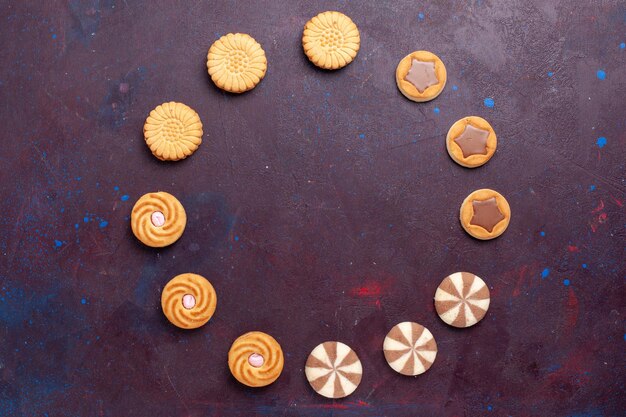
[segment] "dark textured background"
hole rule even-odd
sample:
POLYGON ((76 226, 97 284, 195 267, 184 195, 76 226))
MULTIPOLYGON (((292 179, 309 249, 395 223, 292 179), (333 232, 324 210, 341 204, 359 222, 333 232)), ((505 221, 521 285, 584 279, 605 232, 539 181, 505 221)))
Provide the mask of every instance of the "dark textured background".
POLYGON ((262 1, 31 1, 2 1, 0 7, 0 121, 3 127, 0 151, 0 415, 5 416, 463 416, 610 416, 625 415, 625 189, 626 5, 619 0, 395 1, 348 2, 262 1), (266 77, 256 89, 239 97, 220 92, 211 83, 205 69, 206 50, 217 37, 231 31, 248 32, 263 45, 270 65, 266 77), (143 141, 142 124, 152 107, 169 100, 182 101, 197 110, 205 126, 204 143, 189 160, 163 164, 152 156, 143 141), (361 31, 361 50, 353 63, 341 71, 323 72, 309 64, 300 47, 301 29, 310 16, 334 8, 351 15, 361 31), (304 378, 303 367, 310 349, 324 340, 340 340, 355 348, 364 365, 364 381, 350 398, 334 402, 315 395, 304 378), (271 387, 256 390, 243 387, 231 377, 225 360, 232 340, 251 329, 275 335, 287 356, 283 375, 271 387), (210 323, 197 331, 181 331, 169 324, 160 311, 160 290, 172 276, 187 271, 206 275, 218 290, 218 309, 210 323), (189 217, 185 233, 175 245, 159 251, 142 246, 130 232, 129 212, 143 192, 170 191, 183 202, 189 217), (485 320, 473 328, 458 330, 446 326, 435 314, 432 299, 440 279, 460 269, 482 276, 491 288, 492 303, 485 320), (440 350, 432 370, 416 378, 401 377, 387 366, 380 347, 389 327, 406 320, 421 322, 433 332, 440 350), (474 188, 494 187, 508 198, 514 216, 506 233, 495 241, 479 242, 465 234, 458 223, 459 204, 474 188), (444 93, 433 102, 418 105, 403 98, 395 86, 394 73, 398 60, 415 49, 432 50, 445 61, 449 78, 444 93), (494 127, 500 140, 494 157, 486 166, 471 171, 454 164, 445 151, 444 136, 454 120, 470 114, 486 117, 494 127))

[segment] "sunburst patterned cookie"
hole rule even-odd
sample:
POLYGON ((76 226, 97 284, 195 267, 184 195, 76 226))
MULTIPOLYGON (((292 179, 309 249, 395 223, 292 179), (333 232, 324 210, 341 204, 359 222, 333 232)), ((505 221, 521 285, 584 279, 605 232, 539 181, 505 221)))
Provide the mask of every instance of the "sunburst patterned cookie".
POLYGON ((207 59, 207 66, 208 72, 216 86, 221 89, 233 93, 242 93, 252 89, 264 78, 267 68, 267 62, 264 50, 256 40, 247 34, 237 33, 230 33, 223 36, 213 43, 208 52, 207 59))
POLYGON ((409 376, 415 376, 425 372, 432 366, 437 354, 437 345, 431 332, 426 328, 418 323, 410 322, 402 322, 392 328, 385 338, 383 346, 384 355, 388 363, 392 369, 401 374, 409 376))
POLYGON ((228 354, 228 365, 233 376, 242 384, 252 387, 262 387, 273 383, 281 374, 284 364, 284 358, 282 350, 277 341, 271 336, 265 333, 257 331, 253 331, 245 334, 236 339, 233 343, 228 354))
POLYGON ((178 240, 184 231, 187 219, 185 210, 180 202, 172 195, 166 192, 155 192, 143 195, 135 204, 131 213, 131 227, 134 234, 141 242, 148 246, 155 247, 164 247, 173 243, 178 240))
POLYGON ((302 40, 303 49, 310 61, 319 67, 332 70, 341 68, 349 64, 356 56, 360 47, 360 36, 358 28, 355 24, 348 16, 336 11, 327 11, 317 15, 307 22, 304 28, 302 40))
POLYGON ((488 288, 484 281, 479 277, 473 274, 465 272, 457 272, 446 277, 441 283, 437 289, 435 296, 435 307, 441 319, 448 324, 455 327, 463 328, 472 326, 483 319, 489 307, 490 301, 490 293, 488 288))
POLYGON ((213 315, 216 309, 217 299, 216 293, 211 283, 203 277, 197 274, 189 273, 184 273, 175 277, 167 283, 162 292, 161 299, 161 304, 163 312, 169 321, 178 327, 185 329, 192 329, 200 327, 207 323, 213 315))
POLYGON ((188 157, 198 148, 202 141, 203 127, 200 119, 197 113, 185 104, 174 102, 168 102, 160 105, 152 110, 143 127, 145 141, 156 158, 166 161, 176 161, 188 157))
POLYGON ((328 398, 343 398, 353 393, 361 382, 363 372, 361 363, 355 352, 348 346, 340 342, 333 341, 329 341, 321 344, 314 348, 307 360, 305 367, 305 374, 312 388, 319 394, 328 398))

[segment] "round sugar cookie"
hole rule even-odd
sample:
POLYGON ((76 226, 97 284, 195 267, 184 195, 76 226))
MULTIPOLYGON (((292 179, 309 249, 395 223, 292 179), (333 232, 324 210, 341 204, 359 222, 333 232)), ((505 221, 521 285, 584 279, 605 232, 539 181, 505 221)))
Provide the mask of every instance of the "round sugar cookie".
POLYGON ((454 327, 461 328, 471 327, 483 319, 489 307, 490 301, 490 292, 484 281, 479 277, 471 273, 465 272, 458 272, 452 274, 445 278, 437 288, 434 300, 436 310, 440 318, 446 323, 454 327))
POLYGON ((509 224, 511 216, 511 209, 506 199, 499 193, 490 189, 481 189, 473 192, 463 201, 460 211, 460 221, 462 226, 467 233, 476 238, 482 240, 487 240, 495 238, 501 235, 505 231, 509 224))
POLYGON ((200 327, 207 323, 213 315, 215 311, 217 302, 217 295, 211 283, 203 277, 197 274, 191 273, 185 273, 177 276, 170 280, 163 289, 161 297, 161 304, 163 312, 169 321, 178 327, 185 329, 192 329, 200 327))
POLYGON ((320 344, 313 349, 306 362, 305 367, 305 374, 312 388, 319 394, 328 398, 343 398, 353 393, 361 382, 363 371, 361 363, 355 352, 348 346, 340 342, 334 341, 329 341, 320 344))
POLYGON ((267 62, 265 53, 260 44, 248 34, 236 33, 230 33, 221 37, 212 44, 207 55, 207 66, 208 72, 216 86, 221 89, 233 93, 242 93, 252 89, 264 78, 267 68, 267 62))
POLYGON ((135 204, 131 213, 131 227, 134 234, 141 242, 150 247, 164 247, 170 245, 178 240, 184 231, 187 219, 185 211, 181 203, 172 195, 166 192, 154 192, 143 195, 135 204))
POLYGON ((446 144, 447 150, 451 158, 459 165, 469 168, 474 168, 482 165, 489 161, 496 151, 497 143, 497 138, 494 130, 486 120, 477 116, 470 116, 459 120, 452 125, 448 132, 446 139, 446 144))
POLYGON ((284 364, 284 359, 282 349, 276 340, 271 336, 265 333, 257 331, 252 331, 241 336, 234 341, 228 353, 228 365, 233 376, 241 383, 250 387, 261 387, 269 385, 278 379, 282 371, 284 364))
POLYGON ((410 322, 402 322, 393 327, 386 336, 383 345, 383 350, 385 358, 391 368, 402 375, 411 376, 415 376, 424 373, 432 366, 437 354, 437 345, 431 332, 426 328, 418 323, 410 322))
POLYGON ((146 143, 155 157, 164 161, 176 161, 187 158, 197 150, 202 141, 203 127, 200 119, 197 113, 187 105, 176 102, 168 102, 160 105, 151 111, 145 122, 143 130, 146 143))
POLYGON ((440 58, 431 52, 427 51, 415 51, 403 58, 399 63, 396 69, 396 82, 399 89, 404 96, 413 101, 420 102, 430 101, 437 97, 444 89, 447 79, 447 74, 445 66, 440 58))
POLYGON ((327 11, 321 13, 314 17, 305 24, 302 39, 302 43, 304 51, 309 60, 315 65, 323 69, 334 70, 342 68, 351 63, 358 53, 360 46, 360 36, 359 31, 355 23, 347 16, 342 13, 335 11, 327 11))

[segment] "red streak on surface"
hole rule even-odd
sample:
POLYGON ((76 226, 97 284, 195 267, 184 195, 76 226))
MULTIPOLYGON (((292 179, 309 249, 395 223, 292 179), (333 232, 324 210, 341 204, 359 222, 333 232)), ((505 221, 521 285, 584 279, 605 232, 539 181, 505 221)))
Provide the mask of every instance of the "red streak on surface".
POLYGON ((578 247, 574 245, 568 245, 567 249, 568 249, 569 252, 578 252, 580 251, 578 247))
POLYGON ((601 211, 603 208, 604 210, 604 204, 603 200, 600 200, 600 202, 597 207, 593 210, 592 209, 592 213, 595 213, 601 211))
POLYGON ((352 289, 351 294, 362 297, 375 296, 379 296, 382 292, 382 288, 380 284, 376 282, 370 282, 366 284, 366 285, 352 289))
POLYGON ((623 207, 623 202, 620 200, 616 198, 612 195, 611 196, 611 197, 616 204, 620 207, 623 207))
POLYGON ((572 329, 576 324, 578 319, 579 307, 579 303, 573 289, 569 288, 568 300, 567 300, 565 308, 566 312, 566 324, 568 329, 572 329))
POLYGON ((519 276, 512 294, 515 298, 519 296, 521 292, 521 288, 524 282, 526 274, 528 268, 525 264, 524 266, 522 266, 519 272, 519 276))

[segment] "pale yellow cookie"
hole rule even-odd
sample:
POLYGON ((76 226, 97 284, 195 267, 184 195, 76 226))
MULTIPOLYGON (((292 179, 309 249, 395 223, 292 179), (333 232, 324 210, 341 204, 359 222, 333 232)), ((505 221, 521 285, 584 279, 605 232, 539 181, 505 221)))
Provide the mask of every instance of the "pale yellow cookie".
POLYGON ((184 209, 181 203, 171 194, 164 192, 155 192, 143 195, 135 204, 131 213, 131 227, 134 234, 141 242, 148 246, 155 247, 164 247, 173 243, 179 239, 185 229, 187 217, 184 209))
POLYGON ((351 63, 357 54, 360 47, 360 37, 358 28, 348 16, 336 11, 327 11, 317 15, 307 22, 304 28, 302 42, 304 52, 312 63, 321 68, 332 70, 341 68, 351 63))
POLYGON ((155 157, 161 160, 170 161, 176 161, 190 156, 199 146, 202 142, 203 128, 200 118, 194 110, 184 104, 175 102, 167 102, 156 107, 147 118, 143 128, 145 141, 155 157))
POLYGON ((262 387, 273 383, 281 374, 284 364, 284 359, 282 349, 276 340, 271 336, 265 333, 257 331, 253 331, 245 334, 236 339, 233 343, 228 354, 228 365, 233 376, 242 384, 252 387, 262 387))
POLYGON ((494 130, 491 126, 485 119, 475 116, 470 116, 459 120, 453 124, 448 132, 446 140, 446 144, 449 155, 455 162, 464 167, 473 168, 483 165, 494 155, 497 145, 497 138, 494 130))
POLYGON ((415 51, 402 59, 399 63, 396 70, 396 82, 399 89, 405 97, 413 101, 420 102, 430 101, 437 97, 444 89, 447 79, 447 74, 445 66, 439 57, 431 52, 427 51, 415 51))
POLYGON ((509 224, 511 216, 511 212, 510 207, 507 201, 502 195, 495 191, 490 189, 481 189, 473 192, 466 198, 462 204, 460 211, 460 221, 462 226, 466 232, 477 239, 486 240, 492 239, 498 237, 505 231, 509 224))
POLYGON ((185 329, 192 329, 200 327, 207 323, 213 315, 216 309, 217 299, 216 293, 211 283, 203 277, 199 275, 191 273, 184 273, 175 277, 167 283, 162 292, 161 299, 161 304, 163 312, 169 321, 178 327, 185 329))
POLYGON ((264 50, 256 40, 247 34, 237 33, 228 33, 213 43, 208 52, 207 59, 207 66, 208 72, 216 86, 221 89, 233 93, 242 93, 252 89, 264 78, 267 68, 267 62, 264 50))

